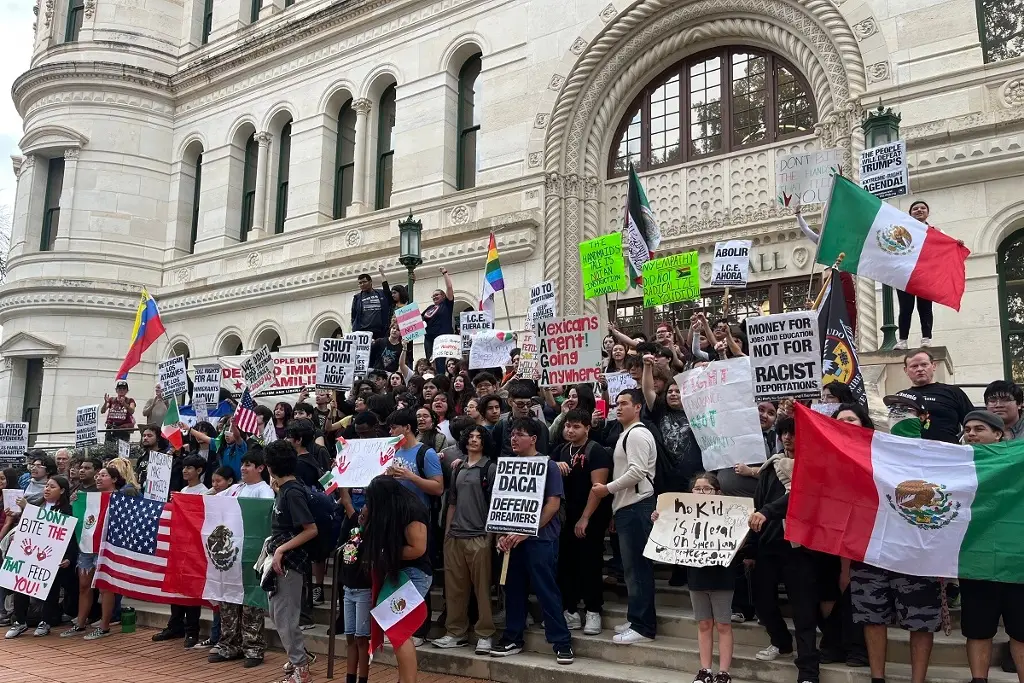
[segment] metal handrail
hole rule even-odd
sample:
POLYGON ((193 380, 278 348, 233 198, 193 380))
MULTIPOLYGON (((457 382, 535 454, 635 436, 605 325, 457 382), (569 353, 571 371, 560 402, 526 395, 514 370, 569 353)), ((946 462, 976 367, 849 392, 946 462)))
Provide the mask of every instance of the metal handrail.
POLYGON ((330 620, 328 632, 329 643, 328 648, 327 676, 329 680, 334 678, 334 663, 336 647, 336 625, 339 603, 339 574, 341 563, 341 557, 343 550, 343 546, 339 545, 334 553, 332 594, 330 606, 330 620))

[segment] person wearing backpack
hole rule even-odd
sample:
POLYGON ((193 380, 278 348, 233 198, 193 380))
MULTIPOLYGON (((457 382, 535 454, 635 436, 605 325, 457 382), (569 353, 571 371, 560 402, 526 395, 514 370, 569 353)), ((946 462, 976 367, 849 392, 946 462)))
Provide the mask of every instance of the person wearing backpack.
MULTIPOLYGON (((312 421, 306 418, 290 420, 285 430, 285 439, 293 445, 297 454, 295 478, 311 492, 323 490, 319 482, 324 473, 314 456, 316 430, 312 421)), ((326 561, 330 548, 323 552, 318 552, 312 563, 311 572, 304 590, 302 621, 304 630, 314 626, 313 607, 324 603, 323 583, 325 579, 327 566, 326 561)), ((320 538, 318 543, 326 545, 335 539, 336 535, 332 533, 320 538)))
POLYGON ((615 445, 613 456, 613 479, 607 484, 594 483, 593 488, 599 499, 611 495, 614 520, 619 540, 628 595, 627 622, 616 627, 613 643, 627 645, 654 640, 656 633, 656 622, 653 563, 642 554, 653 525, 651 515, 656 505, 654 482, 656 474, 658 447, 652 431, 640 420, 644 397, 640 388, 621 391, 616 399, 616 412, 623 430, 615 445))
POLYGON ((490 537, 485 530, 491 491, 496 474, 496 463, 487 455, 493 451, 493 443, 487 430, 483 426, 476 425, 461 431, 459 448, 466 456, 452 469, 451 484, 449 488, 444 543, 445 589, 447 613, 446 635, 433 641, 434 645, 443 649, 461 647, 468 643, 470 597, 475 594, 478 607, 478 619, 474 629, 478 639, 475 648, 476 654, 489 654, 493 642, 494 628, 490 596, 492 557, 490 537))
MULTIPOLYGON (((436 528, 440 507, 440 498, 444 491, 443 474, 438 453, 426 444, 419 444, 416 412, 412 408, 394 411, 388 418, 387 423, 392 437, 401 437, 391 464, 388 468, 386 474, 396 479, 419 499, 430 513, 431 522, 428 532, 428 559, 432 555, 430 545, 434 538, 429 529, 436 528)), ((415 634, 413 640, 417 647, 423 643, 431 625, 431 620, 428 616, 423 625, 415 634)))
POLYGON ((566 622, 570 630, 583 629, 586 635, 598 635, 602 628, 601 618, 604 590, 602 578, 604 540, 612 515, 611 498, 600 499, 593 490, 593 484, 607 484, 612 466, 612 454, 590 438, 591 415, 588 411, 572 409, 565 414, 559 446, 552 456, 562 474, 564 483, 566 518, 561 531, 559 542, 558 580, 566 622), (581 598, 585 606, 585 619, 581 619, 578 609, 581 598))

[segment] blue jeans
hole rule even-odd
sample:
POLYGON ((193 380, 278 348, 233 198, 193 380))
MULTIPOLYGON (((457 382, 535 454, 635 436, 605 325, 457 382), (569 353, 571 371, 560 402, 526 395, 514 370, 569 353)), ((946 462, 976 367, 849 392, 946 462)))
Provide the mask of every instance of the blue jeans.
POLYGON ((656 634, 655 589, 653 567, 652 561, 643 556, 643 552, 653 526, 651 515, 656 506, 656 498, 651 496, 634 504, 621 508, 614 513, 614 519, 619 541, 628 596, 627 617, 632 629, 641 635, 653 639, 656 634))
POLYGON ((210 634, 210 640, 213 645, 217 644, 221 637, 221 620, 220 609, 215 610, 210 634))
POLYGON ((502 640, 522 645, 524 641, 528 596, 528 582, 537 596, 542 610, 546 639, 555 649, 570 645, 571 636, 566 624, 562 608, 562 599, 557 582, 558 540, 541 540, 529 537, 509 554, 509 569, 505 586, 506 606, 506 625, 502 640))
POLYGON ((406 572, 410 580, 423 598, 427 600, 427 616, 421 626, 413 635, 425 639, 428 635, 431 627, 431 619, 428 594, 432 585, 433 576, 413 567, 406 567, 402 571, 406 572))

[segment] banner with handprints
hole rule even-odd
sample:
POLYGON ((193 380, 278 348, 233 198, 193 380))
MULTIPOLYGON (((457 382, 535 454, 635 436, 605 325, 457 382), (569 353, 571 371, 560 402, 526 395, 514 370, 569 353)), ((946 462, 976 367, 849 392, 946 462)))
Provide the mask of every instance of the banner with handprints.
POLYGON ((26 505, 11 543, 0 567, 0 586, 41 600, 46 598, 52 588, 66 550, 75 530, 77 519, 71 515, 65 515, 55 510, 48 510, 32 505, 26 505))

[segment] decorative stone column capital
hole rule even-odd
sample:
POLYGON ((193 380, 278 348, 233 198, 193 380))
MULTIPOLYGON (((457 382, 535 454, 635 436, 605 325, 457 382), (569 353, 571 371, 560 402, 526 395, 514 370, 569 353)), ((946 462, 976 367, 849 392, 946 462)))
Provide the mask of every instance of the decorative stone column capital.
POLYGON ((368 115, 372 109, 372 100, 365 98, 361 98, 353 101, 352 106, 353 110, 355 110, 357 114, 364 115, 368 115))
POLYGON ((59 362, 59 357, 55 355, 49 355, 43 357, 43 364, 44 368, 54 368, 58 366, 59 362))
POLYGON ((66 161, 76 161, 79 159, 80 149, 78 148, 69 148, 64 150, 63 156, 66 161))
POLYGON ((264 131, 256 133, 255 138, 256 141, 261 148, 266 148, 270 146, 273 137, 271 133, 264 131))

